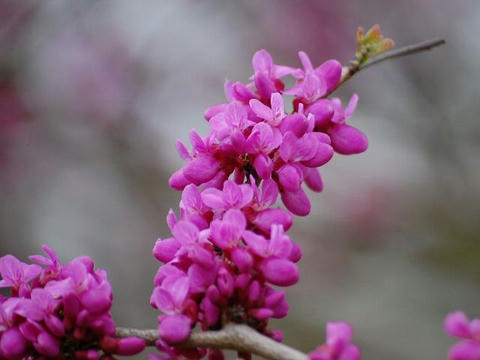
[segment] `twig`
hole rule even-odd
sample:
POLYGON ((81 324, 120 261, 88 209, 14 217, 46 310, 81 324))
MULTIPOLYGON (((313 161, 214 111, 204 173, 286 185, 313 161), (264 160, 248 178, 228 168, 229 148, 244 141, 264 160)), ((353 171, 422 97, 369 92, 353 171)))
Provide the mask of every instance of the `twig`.
POLYGON ((357 63, 353 62, 348 66, 344 67, 341 79, 337 86, 331 91, 325 95, 325 97, 331 94, 354 75, 360 71, 365 69, 371 66, 379 63, 389 59, 406 56, 417 53, 426 51, 442 45, 447 42, 443 39, 434 39, 410 45, 389 51, 379 56, 373 58, 373 59, 362 65, 358 65, 357 63))
MULTIPOLYGON (((183 348, 199 348, 228 349, 258 355, 266 359, 273 360, 309 360, 307 355, 295 349, 266 337, 247 325, 227 325, 222 330, 216 331, 209 331, 192 333, 190 337, 184 342, 174 345, 183 348)), ((158 330, 144 330, 128 328, 116 328, 116 335, 120 337, 137 336, 144 339, 148 345, 153 345, 158 338, 158 330)))

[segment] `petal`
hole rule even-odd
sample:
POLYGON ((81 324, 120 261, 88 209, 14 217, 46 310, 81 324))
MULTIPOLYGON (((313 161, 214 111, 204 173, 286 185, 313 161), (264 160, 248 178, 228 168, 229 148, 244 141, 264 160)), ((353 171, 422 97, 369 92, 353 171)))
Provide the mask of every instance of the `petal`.
POLYGON ((166 290, 159 287, 156 287, 154 290, 150 300, 151 305, 155 307, 163 312, 168 314, 174 312, 175 308, 174 301, 169 291, 166 290))
POLYGON ((368 147, 368 140, 365 134, 364 134, 359 130, 349 125, 343 124, 337 124, 328 129, 328 133, 330 136, 332 143, 332 145, 336 152, 347 155, 351 154, 355 154, 364 152, 368 147))
POLYGON ((242 196, 241 194, 241 200, 238 206, 239 209, 243 208, 251 202, 253 198, 253 190, 251 186, 252 185, 247 184, 239 185, 242 196))
POLYGON ((36 350, 42 355, 53 358, 56 358, 60 352, 60 346, 58 340, 51 335, 47 332, 43 332, 38 335, 36 342, 33 343, 36 350))
POLYGON ((269 99, 272 93, 276 91, 276 88, 274 83, 271 78, 268 77, 265 73, 261 72, 256 72, 254 78, 255 88, 256 86, 257 91, 261 98, 265 99, 269 99))
POLYGON ((162 239, 158 239, 153 249, 153 254, 155 258, 162 262, 166 263, 172 260, 179 249, 181 245, 179 240, 175 238, 168 238, 163 240, 162 239))
POLYGON ((174 284, 168 289, 170 293, 172 296, 173 302, 176 309, 181 309, 188 294, 189 288, 189 280, 187 276, 185 276, 176 280, 174 284))
POLYGON ((216 271, 212 269, 206 269, 196 264, 192 264, 188 270, 188 275, 190 282, 190 291, 193 293, 200 293, 205 292, 208 287, 212 284, 216 275, 216 271))
POLYGON ((263 261, 260 265, 260 269, 265 279, 274 285, 281 286, 289 286, 293 285, 298 282, 299 278, 299 272, 297 266, 293 263, 288 260, 284 259, 269 258, 263 261))
POLYGON ((187 160, 191 159, 190 153, 189 152, 185 145, 179 140, 177 140, 175 146, 176 144, 176 147, 177 151, 182 159, 187 160))
POLYGON ((330 100, 325 99, 321 99, 308 106, 307 113, 314 115, 315 125, 316 126, 321 128, 327 126, 334 114, 334 108, 330 100))
POLYGON ((283 202, 289 211, 298 216, 305 216, 309 214, 311 209, 311 205, 309 199, 301 187, 298 191, 294 192, 283 192, 281 196, 283 202))
MULTIPOLYGON (((335 89, 339 82, 341 77, 342 69, 342 65, 338 61, 334 60, 328 60, 318 67, 315 71, 319 76, 325 80, 326 86, 326 92, 329 92, 335 89)), ((322 96, 325 94, 323 92, 322 96)))
POLYGON ((353 336, 353 330, 350 324, 346 322, 328 322, 326 328, 327 336, 327 344, 331 346, 337 345, 340 341, 343 344, 349 343, 353 336))
POLYGON ((258 100, 257 99, 253 99, 249 101, 249 103, 250 107, 257 116, 262 119, 269 121, 273 119, 273 114, 272 109, 262 103, 258 100))
POLYGON ((276 202, 278 195, 279 192, 278 187, 275 181, 271 179, 268 179, 263 182, 262 187, 262 205, 268 207, 272 205, 276 202))
POLYGON ((455 345, 449 350, 448 354, 448 358, 452 360, 476 360, 480 359, 480 344, 470 341, 464 341, 455 345))
POLYGON ((292 215, 288 212, 279 208, 272 209, 267 209, 259 212, 253 222, 263 233, 269 234, 272 224, 279 224, 283 225, 284 229, 287 230, 291 227, 293 220, 292 215))
POLYGON ((170 343, 176 343, 181 342, 185 340, 189 337, 191 329, 191 319, 185 315, 179 314, 176 315, 166 316, 161 319, 159 326, 159 331, 161 338, 170 343))
POLYGON ((179 190, 183 190, 187 185, 191 183, 191 181, 189 180, 184 176, 183 169, 180 169, 173 173, 169 179, 169 185, 172 189, 179 190))
POLYGON ((129 337, 125 338, 119 339, 117 348, 115 354, 123 356, 132 356, 137 354, 141 352, 145 349, 146 345, 145 340, 138 337, 129 337))
POLYGON ((178 222, 177 223, 174 228, 173 227, 172 233, 176 239, 180 241, 182 243, 187 243, 196 241, 198 238, 199 231, 197 227, 193 224, 189 222, 183 220, 178 222))
POLYGON ((184 167, 183 170, 183 176, 189 181, 196 185, 200 185, 214 178, 217 173, 219 169, 219 165, 216 159, 211 156, 207 155, 201 155, 189 161, 184 167))
POLYGON ((319 192, 323 190, 323 181, 319 172, 318 170, 319 169, 303 167, 304 178, 305 182, 310 189, 314 191, 319 192))
POLYGON ((357 94, 353 94, 345 110, 345 117, 348 118, 352 115, 356 108, 358 103, 359 98, 357 94))
POLYGON ((6 358, 15 359, 21 357, 24 353, 26 349, 27 343, 25 339, 18 328, 14 327, 3 332, 0 338, 0 356, 5 356, 6 358))
POLYGON ((271 176, 273 168, 273 163, 269 156, 266 155, 262 153, 259 153, 255 158, 253 164, 254 168, 258 175, 262 179, 269 179, 271 176))
POLYGON ((358 360, 361 358, 361 354, 360 350, 357 345, 352 344, 348 344, 341 354, 339 355, 338 360, 358 360))
POLYGON ((269 73, 272 69, 273 65, 273 60, 271 56, 265 49, 261 49, 256 52, 253 56, 252 61, 252 66, 255 71, 265 72, 269 73))
POLYGON ((444 328, 447 334, 455 337, 468 339, 472 336, 469 326, 469 322, 468 319, 464 313, 460 311, 456 311, 447 315, 444 322, 444 328))
POLYGON ((221 210, 225 209, 225 207, 223 197, 223 193, 221 190, 214 188, 209 188, 204 190, 201 194, 202 201, 209 207, 215 210, 221 210))
POLYGON ((302 164, 311 168, 314 168, 319 167, 327 163, 332 158, 334 153, 333 148, 329 144, 321 143, 317 143, 317 147, 315 155, 310 159, 306 161, 302 162, 302 164))
POLYGON ((303 51, 299 51, 298 54, 299 57, 303 67, 305 70, 306 71, 313 71, 313 66, 310 59, 307 54, 303 51))
POLYGON ((271 108, 273 112, 274 116, 277 121, 282 119, 284 116, 284 102, 283 98, 281 94, 277 92, 278 93, 273 93, 271 96, 271 108))
POLYGON ((295 192, 299 190, 303 179, 303 173, 295 166, 287 164, 280 168, 277 172, 280 184, 282 189, 286 191, 295 192))
POLYGON ((263 257, 266 256, 268 249, 268 243, 266 239, 262 236, 255 233, 251 231, 248 230, 243 233, 243 237, 244 241, 248 246, 248 250, 259 256, 263 257))

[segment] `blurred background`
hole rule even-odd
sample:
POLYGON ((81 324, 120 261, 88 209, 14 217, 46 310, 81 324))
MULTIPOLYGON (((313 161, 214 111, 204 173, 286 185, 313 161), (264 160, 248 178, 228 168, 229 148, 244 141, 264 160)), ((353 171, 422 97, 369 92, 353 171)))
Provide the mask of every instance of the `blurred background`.
POLYGON ((439 0, 275 1, 76 1, 0 0, 0 255, 11 252, 25 261, 27 254, 38 253, 42 243, 54 247, 65 262, 80 254, 91 254, 98 266, 107 269, 115 291, 114 315, 119 326, 156 327, 156 313, 147 305, 158 264, 150 253, 156 238, 169 236, 164 219, 169 207, 177 208, 180 194, 168 188, 167 177, 183 163, 173 149, 176 138, 186 140, 192 126, 204 135, 208 129, 202 113, 208 105, 224 102, 223 85, 225 77, 246 82, 251 72, 251 55, 260 48, 269 50, 277 63, 298 66, 297 50, 306 50, 316 65, 332 57, 346 63, 353 57, 356 27, 376 24, 400 46, 437 37, 446 37, 447 46, 425 53, 384 63, 357 75, 338 92, 346 100, 354 90, 361 100, 351 123, 368 134, 371 146, 365 154, 349 157, 337 155, 322 170, 326 186, 322 194, 311 194, 313 209, 310 217, 297 219, 290 236, 304 247, 300 283, 288 291, 291 308, 289 317, 274 324, 285 332, 285 342, 308 352, 324 341, 325 322, 343 320, 353 323, 356 342, 362 347, 365 359, 443 359, 451 342, 442 330, 445 313, 462 308, 471 316, 480 316, 480 141, 480 72, 477 67, 480 57, 480 2, 439 0))

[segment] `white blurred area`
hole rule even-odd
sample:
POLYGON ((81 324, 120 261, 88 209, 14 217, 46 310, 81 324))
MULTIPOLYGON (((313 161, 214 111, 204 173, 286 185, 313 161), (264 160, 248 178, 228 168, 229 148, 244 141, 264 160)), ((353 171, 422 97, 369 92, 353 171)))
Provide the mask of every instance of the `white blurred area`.
POLYGON ((208 105, 224 102, 223 83, 226 77, 246 82, 250 75, 252 54, 261 47, 270 51, 277 63, 299 64, 297 50, 307 50, 316 64, 334 56, 346 64, 354 52, 355 27, 378 24, 399 46, 436 37, 445 37, 448 45, 430 52, 382 64, 357 75, 337 94, 345 99, 357 91, 361 101, 351 122, 369 135, 370 147, 365 154, 349 157, 338 155, 321 170, 326 185, 323 194, 311 194, 312 215, 296 221, 290 235, 303 246, 305 255, 301 263, 301 283, 288 291, 291 308, 289 317, 276 323, 286 334, 285 341, 306 351, 323 342, 325 321, 345 320, 354 324, 356 340, 364 350, 364 359, 443 359, 451 342, 443 332, 443 316, 450 311, 463 308, 470 316, 480 316, 479 296, 480 226, 480 132, 479 115, 480 1, 421 0, 309 1, 129 1, 2 1, 0 15, 0 254, 12 253, 24 259, 30 254, 39 252, 41 244, 52 245, 64 260, 90 253, 98 266, 107 269, 114 288, 116 322, 122 326, 155 327, 157 314, 148 307, 153 278, 159 264, 150 253, 156 238, 169 236, 164 219, 170 206, 176 210, 180 194, 168 188, 168 176, 182 164, 173 147, 176 139, 187 141, 191 127, 205 135, 208 125, 202 118, 208 105))

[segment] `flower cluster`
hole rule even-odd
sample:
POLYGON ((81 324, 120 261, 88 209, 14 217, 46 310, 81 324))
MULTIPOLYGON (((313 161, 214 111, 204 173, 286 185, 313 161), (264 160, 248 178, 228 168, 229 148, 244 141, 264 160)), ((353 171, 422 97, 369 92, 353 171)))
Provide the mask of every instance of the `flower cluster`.
MULTIPOLYGON (((225 90, 228 102, 208 108, 204 115, 210 126, 210 133, 203 138, 194 130, 190 133, 191 151, 181 142, 177 141, 177 151, 187 163, 170 177, 170 187, 183 191, 178 216, 171 210, 166 218, 173 237, 158 240, 153 250, 154 256, 163 263, 155 277, 151 305, 164 313, 159 318, 160 339, 156 346, 171 358, 182 354, 192 358, 201 358, 206 352, 201 349, 186 351, 169 345, 186 340, 196 323, 204 330, 220 329, 228 322, 245 323, 281 342, 281 331, 267 329, 268 319, 285 317, 289 309, 284 292, 273 287, 287 287, 295 284, 299 278, 297 263, 302 255, 301 248, 284 233, 292 226, 293 215, 304 216, 310 212, 310 202, 303 188, 303 182, 313 191, 322 191, 323 185, 318 168, 329 161, 334 153, 353 154, 365 151, 369 143, 364 134, 346 123, 356 107, 358 97, 354 94, 345 110, 338 98, 330 99, 326 98, 340 83, 342 68, 339 62, 330 60, 315 68, 304 51, 299 53, 303 68, 299 69, 275 64, 267 51, 261 49, 252 58, 254 73, 247 84, 226 81, 225 90), (293 95, 292 112, 286 113, 284 95, 293 95), (297 81, 292 88, 287 89, 282 79, 289 74, 297 81), (287 209, 276 205, 279 196, 287 209)), ((343 338, 330 347, 332 355, 343 351, 343 338)), ((221 351, 210 351, 210 358, 222 359, 221 351)))
POLYGON ((143 350, 145 346, 144 340, 135 337, 121 339, 115 338, 115 325, 110 313, 113 297, 107 274, 103 269, 95 269, 92 259, 86 256, 78 257, 66 264, 62 264, 53 250, 44 245, 42 248, 47 256, 35 255, 29 259, 36 264, 25 264, 10 254, 0 258, 0 288, 10 288, 10 297, 0 297, 0 359, 26 359, 49 358, 62 359, 66 358, 85 359, 113 359, 113 355, 132 355, 143 350))
POLYGON ((470 321, 463 312, 458 311, 449 314, 445 319, 445 330, 450 336, 463 340, 455 345, 450 349, 448 356, 451 360, 480 360, 480 319, 474 319, 470 321))
POLYGON ((332 322, 327 324, 326 330, 327 332, 327 342, 309 354, 309 358, 312 360, 360 360, 360 351, 358 347, 350 342, 353 336, 353 331, 350 325, 344 322, 332 322))

